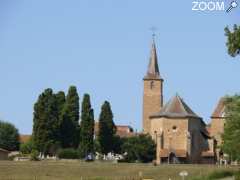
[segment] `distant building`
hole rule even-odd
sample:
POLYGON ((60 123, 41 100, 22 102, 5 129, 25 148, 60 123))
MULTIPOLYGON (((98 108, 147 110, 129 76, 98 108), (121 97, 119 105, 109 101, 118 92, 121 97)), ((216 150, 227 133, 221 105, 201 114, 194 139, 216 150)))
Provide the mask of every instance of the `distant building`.
MULTIPOLYGON (((123 138, 124 137, 130 137, 135 135, 135 133, 132 127, 131 127, 127 125, 116 125, 117 131, 116 130, 116 135, 117 135, 123 138)), ((20 143, 25 143, 29 141, 31 139, 32 135, 21 134, 20 137, 20 143)), ((95 122, 94 129, 94 135, 97 136, 99 132, 99 123, 97 122, 95 122)))
POLYGON ((20 142, 20 143, 24 143, 28 142, 31 138, 31 135, 22 134, 19 136, 20 142))
MULTIPOLYGON (((117 128, 116 132, 116 136, 117 135, 121 137, 130 137, 135 135, 135 134, 132 127, 131 127, 127 125, 116 125, 116 130, 117 128)), ((95 122, 94 133, 96 137, 99 133, 99 122, 95 122)))
POLYGON ((221 98, 218 103, 211 117, 211 122, 210 126, 211 130, 210 129, 211 135, 216 141, 216 157, 218 162, 220 163, 221 160, 225 161, 224 155, 220 148, 220 147, 222 144, 222 136, 224 132, 225 116, 225 106, 224 104, 225 98, 221 98))
POLYGON ((0 148, 0 160, 7 160, 8 159, 8 155, 10 152, 4 149, 0 148))
POLYGON ((157 144, 157 163, 214 163, 215 157, 215 152, 214 139, 210 136, 205 123, 202 118, 197 115, 193 111, 183 100, 179 95, 174 96, 169 102, 164 105, 163 98, 163 83, 164 81, 160 74, 158 63, 156 46, 154 40, 153 40, 148 69, 146 74, 143 79, 144 88, 143 101, 143 132, 150 134, 157 144))

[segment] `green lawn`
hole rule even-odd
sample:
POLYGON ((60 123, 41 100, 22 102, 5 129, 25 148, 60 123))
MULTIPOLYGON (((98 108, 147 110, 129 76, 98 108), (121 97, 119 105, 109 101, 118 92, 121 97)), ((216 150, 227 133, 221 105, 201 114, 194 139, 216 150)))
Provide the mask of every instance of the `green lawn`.
POLYGON ((237 168, 229 167, 228 168, 206 165, 164 165, 155 167, 151 164, 126 164, 100 163, 70 162, 22 162, 0 161, 0 180, 73 180, 90 179, 101 180, 105 179, 122 180, 130 180, 139 179, 139 172, 142 172, 143 178, 150 178, 166 180, 170 178, 173 180, 182 179, 177 175, 183 170, 187 170, 192 178, 201 175, 206 175, 214 171, 219 170, 233 170, 237 168))

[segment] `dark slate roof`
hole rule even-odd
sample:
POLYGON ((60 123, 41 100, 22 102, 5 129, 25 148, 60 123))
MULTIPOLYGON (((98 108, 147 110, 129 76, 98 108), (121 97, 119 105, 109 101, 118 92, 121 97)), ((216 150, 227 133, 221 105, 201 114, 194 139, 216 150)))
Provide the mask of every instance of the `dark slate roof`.
POLYGON ((189 117, 200 118, 197 114, 194 113, 191 109, 183 100, 180 96, 176 95, 160 110, 161 111, 157 113, 152 115, 151 118, 158 117, 178 118, 185 118, 189 117))
POLYGON ((9 151, 5 149, 0 148, 0 151, 5 153, 9 153, 9 151))
POLYGON ((158 60, 157 56, 156 47, 154 40, 153 39, 152 45, 150 58, 147 72, 146 77, 145 75, 144 79, 161 79, 160 73, 159 71, 158 60))
POLYGON ((220 99, 217 105, 217 106, 214 111, 211 117, 214 118, 223 118, 224 116, 225 105, 224 104, 225 98, 224 97, 220 99))

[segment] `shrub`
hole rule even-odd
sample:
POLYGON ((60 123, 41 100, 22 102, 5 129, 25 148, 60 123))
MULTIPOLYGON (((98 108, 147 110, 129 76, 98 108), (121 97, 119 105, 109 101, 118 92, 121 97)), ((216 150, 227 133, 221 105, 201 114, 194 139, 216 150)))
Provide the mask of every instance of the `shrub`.
POLYGON ((208 176, 209 179, 218 179, 222 178, 229 177, 233 176, 234 173, 233 172, 224 170, 225 171, 215 171, 208 176))
POLYGON ((201 176, 192 178, 192 180, 212 180, 221 179, 234 176, 235 175, 236 175, 236 179, 239 179, 237 178, 237 174, 238 173, 234 174, 234 171, 230 171, 224 170, 222 171, 215 171, 206 176, 201 176))
POLYGON ((31 155, 31 160, 34 161, 39 161, 38 155, 39 157, 39 152, 36 150, 32 150, 31 155))
POLYGON ((58 158, 63 159, 79 159, 80 157, 79 151, 78 151, 74 149, 69 148, 67 149, 62 149, 57 152, 57 154, 58 158))
POLYGON ((238 180, 240 179, 240 171, 237 171, 235 174, 235 179, 238 180))
POLYGON ((20 152, 23 154, 30 154, 33 150, 34 148, 32 140, 29 140, 29 141, 20 145, 20 152))
POLYGON ((142 163, 150 162, 155 158, 156 152, 156 147, 154 142, 150 136, 142 134, 140 135, 128 138, 125 140, 124 141, 122 148, 123 151, 127 153, 126 160, 128 162, 144 162, 142 163))

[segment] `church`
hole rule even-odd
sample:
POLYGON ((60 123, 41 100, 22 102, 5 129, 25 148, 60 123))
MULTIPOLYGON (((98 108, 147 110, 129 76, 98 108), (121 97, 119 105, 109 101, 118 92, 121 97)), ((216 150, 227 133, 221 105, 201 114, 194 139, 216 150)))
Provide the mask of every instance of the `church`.
MULTIPOLYGON (((157 52, 155 42, 153 38, 148 68, 146 74, 143 79, 143 132, 150 135, 157 144, 156 157, 156 164, 169 163, 194 163, 198 164, 200 163, 211 164, 216 163, 219 157, 219 150, 216 149, 221 140, 221 134, 223 131, 223 122, 222 117, 218 117, 220 112, 219 105, 213 113, 211 125, 207 125, 202 118, 195 113, 179 95, 174 96, 166 103, 163 102, 164 93, 163 90, 164 81, 159 70, 157 52)), ((221 105, 221 110, 223 109, 221 105)))

